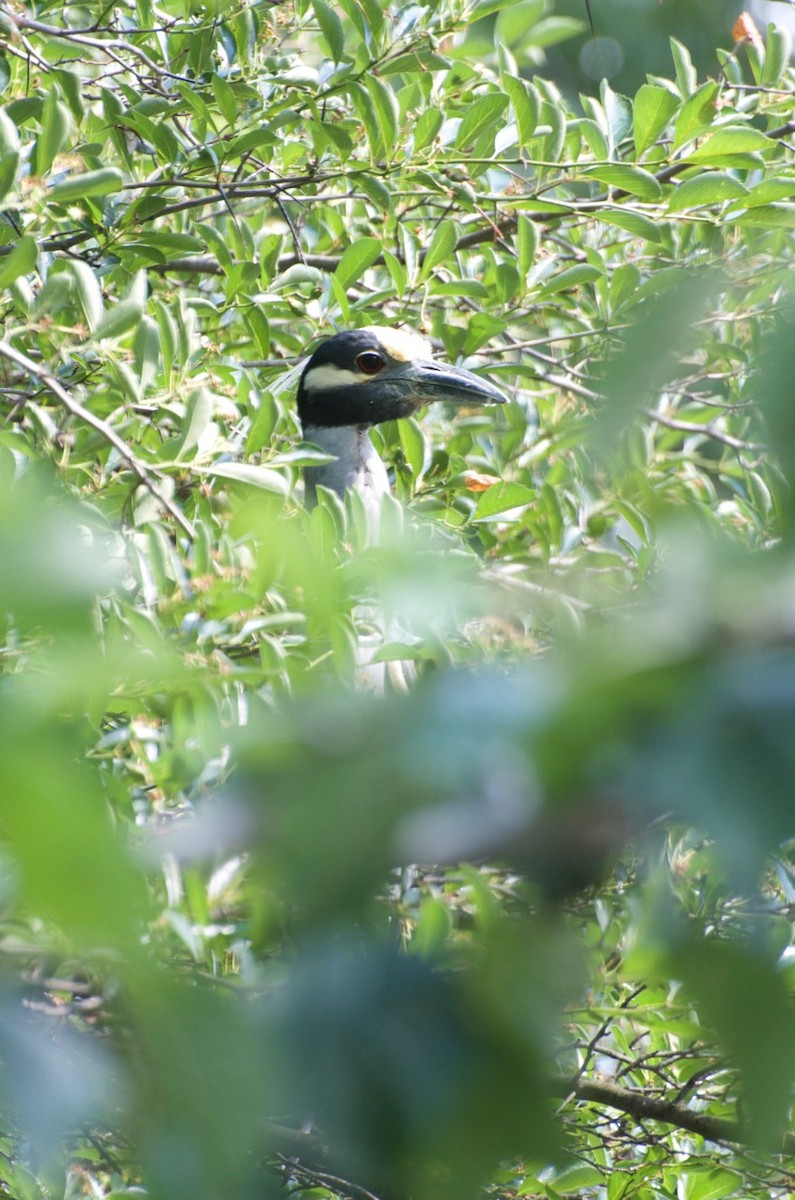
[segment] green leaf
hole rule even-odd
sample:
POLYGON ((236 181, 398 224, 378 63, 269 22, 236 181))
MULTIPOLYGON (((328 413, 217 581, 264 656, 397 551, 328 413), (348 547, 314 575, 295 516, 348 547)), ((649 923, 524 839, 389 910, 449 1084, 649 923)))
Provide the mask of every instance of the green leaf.
POLYGON ((94 336, 97 340, 118 338, 137 327, 140 322, 143 311, 142 305, 139 301, 131 299, 124 299, 106 309, 102 319, 94 330, 94 336))
POLYGON ((501 81, 510 101, 516 121, 520 147, 525 147, 535 132, 537 125, 540 106, 537 93, 530 83, 521 78, 505 75, 501 81))
POLYGON ((732 218, 733 221, 740 224, 772 228, 795 228, 795 204, 785 204, 781 203, 752 207, 732 218))
POLYGON ((50 168, 54 159, 64 146, 68 137, 70 126, 70 117, 67 108, 61 102, 56 90, 53 86, 45 98, 41 115, 41 131, 36 143, 35 162, 35 173, 40 176, 46 175, 50 168))
POLYGON ((50 78, 56 80, 69 107, 75 121, 79 124, 83 120, 85 113, 85 107, 82 94, 83 80, 77 72, 65 69, 51 70, 50 78))
POLYGON ((592 433, 593 445, 601 457, 614 461, 621 435, 639 409, 655 391, 676 376, 680 354, 684 353, 696 322, 702 319, 712 303, 717 280, 707 271, 674 269, 655 273, 635 290, 636 310, 639 314, 623 334, 621 352, 609 360, 601 388, 610 400, 598 409, 598 417, 592 433), (638 388, 638 369, 642 362, 644 383, 638 388))
POLYGON ((342 23, 334 10, 322 0, 312 0, 312 6, 322 34, 326 42, 333 61, 338 64, 343 58, 345 44, 345 37, 342 23))
POLYGON ((224 150, 224 158, 231 160, 241 157, 265 146, 271 146, 278 143, 278 137, 266 124, 254 129, 250 129, 233 140, 224 150))
POLYGON ((763 180, 752 187, 746 194, 743 202, 748 205, 768 204, 795 196, 795 177, 777 177, 763 180))
POLYGON ((609 285, 609 299, 611 311, 614 315, 626 306, 636 291, 640 281, 640 273, 637 267, 632 263, 624 263, 613 271, 609 285))
POLYGON ((493 291, 498 303, 504 306, 510 304, 520 289, 520 284, 524 288, 524 280, 520 280, 519 273, 513 263, 501 262, 496 265, 494 273, 493 291))
POLYGON ((27 96, 10 101, 5 108, 6 115, 20 128, 28 121, 40 115, 44 103, 39 96, 27 96))
POLYGON ((520 275, 525 278, 534 265, 539 247, 539 233, 536 223, 520 213, 517 218, 516 241, 517 255, 520 275))
POLYGON ((360 277, 380 256, 382 252, 381 242, 377 238, 371 237, 363 237, 352 243, 345 250, 335 271, 335 277, 342 288, 346 289, 360 277))
POLYGON ((436 136, 443 122, 443 112, 437 108, 430 108, 420 114, 414 129, 414 148, 416 152, 429 145, 436 136))
POLYGON ((194 227, 196 233, 200 234, 206 245, 215 256, 219 264, 226 270, 233 266, 233 257, 228 244, 221 231, 208 223, 197 223, 194 227))
POLYGON ((685 46, 675 38, 670 38, 670 46, 675 66, 679 91, 683 98, 690 96, 697 89, 697 73, 695 69, 689 52, 685 46))
POLYGON ((512 47, 523 41, 532 29, 543 17, 548 8, 544 0, 515 0, 510 5, 502 5, 496 22, 495 33, 499 43, 512 47))
POLYGON ((215 404, 212 394, 206 387, 200 387, 189 393, 185 407, 185 415, 182 424, 182 435, 173 456, 176 461, 186 461, 193 457, 202 437, 212 421, 215 404))
POLYGON ((38 247, 34 238, 26 236, 19 240, 8 255, 0 257, 0 288, 4 289, 20 277, 28 274, 34 270, 38 257, 38 247))
POLYGON ((253 420, 245 445, 245 454, 253 454, 262 449, 272 438, 278 417, 275 402, 270 392, 264 392, 261 397, 259 407, 253 420))
POLYGON ((269 323, 265 314, 260 306, 253 304, 245 312, 246 323, 254 339, 259 355, 263 358, 267 358, 270 352, 270 330, 269 323))
POLYGON ((495 129, 508 104, 508 98, 502 93, 492 92, 472 101, 466 111, 456 135, 455 144, 457 148, 467 148, 477 138, 495 129))
POLYGON ((121 190, 123 186, 123 177, 121 171, 116 168, 103 168, 83 174, 71 176, 51 188, 48 199, 54 203, 69 203, 85 199, 102 197, 121 190))
POLYGON ((18 154, 20 147, 20 141, 18 128, 5 109, 0 108, 0 156, 4 156, 12 154, 18 154))
POLYGON ((541 290, 541 294, 546 296, 577 287, 602 276, 605 272, 595 265, 582 263, 567 268, 557 274, 550 279, 546 280, 541 290))
POLYGON ((681 954, 682 977, 698 1004, 704 1020, 713 1027, 734 1067, 739 1070, 743 1105, 748 1121, 747 1131, 751 1144, 762 1150, 771 1150, 785 1126, 792 1087, 795 1082, 795 1044, 791 998, 783 975, 765 955, 763 946, 745 946, 701 938, 681 954))
POLYGON ((369 74, 364 81, 374 110, 382 141, 383 154, 390 159, 398 149, 397 142, 397 133, 400 114, 399 107, 395 94, 391 87, 375 76, 369 74))
POLYGON ((414 481, 418 481, 424 470, 428 451, 427 440, 420 424, 413 417, 408 419, 398 422, 399 438, 404 457, 411 470, 414 481))
POLYGON ((715 204, 741 197, 746 194, 746 188, 735 177, 719 172, 704 172, 679 184, 675 189, 669 201, 668 208, 669 212, 673 212, 715 204))
POLYGON ((63 267, 64 273, 71 275, 74 282, 74 289, 89 330, 94 331, 102 319, 104 310, 101 287, 95 273, 88 264, 79 259, 75 259, 65 263, 63 267))
POLYGON ((164 377, 168 380, 173 368, 177 342, 177 331, 174 319, 168 306, 160 300, 154 300, 154 310, 159 336, 159 345, 164 377))
POLYGON ((609 146, 613 154, 632 127, 632 107, 630 102, 627 98, 613 90, 607 82, 603 81, 600 90, 601 99, 607 121, 609 146))
POLYGON ((217 103, 228 125, 233 127, 236 122, 238 114, 237 102, 234 91, 226 80, 216 73, 211 77, 211 86, 217 103))
POLYGON ((384 254, 384 261, 390 276, 391 281, 398 296, 402 296, 407 286, 407 273, 405 265, 391 253, 385 249, 384 254))
POLYGON ((393 200, 392 195, 387 186, 376 176, 363 174, 357 178, 357 185, 373 202, 382 213, 391 213, 393 209, 393 200))
POLYGON ((346 325, 351 324, 350 306, 345 288, 338 277, 334 274, 329 278, 329 283, 333 297, 339 310, 341 321, 346 325))
POLYGON ((210 467, 204 468, 207 474, 234 482, 245 484, 269 492, 284 496, 289 495, 289 484, 284 475, 277 471, 261 466, 237 462, 215 463, 210 467))
POLYGON ((75 293, 75 282, 73 274, 65 268, 58 270, 56 266, 49 271, 42 286, 36 295, 34 301, 32 311, 35 316, 59 313, 74 301, 75 293))
POLYGON ((716 111, 715 106, 718 94, 718 87, 714 80, 710 80, 686 97, 675 120, 673 146, 676 148, 709 130, 715 117, 716 111))
MULTIPOLYGON (((216 130, 216 121, 208 105, 199 91, 182 81, 176 81, 174 85, 175 89, 183 99, 188 107, 199 119, 204 121, 209 129, 216 130)), ((219 100, 216 95, 216 103, 219 100)))
POLYGON ((743 1177, 739 1173, 723 1167, 700 1167, 694 1164, 686 1169, 682 1176, 683 1184, 681 1191, 682 1200, 722 1200, 736 1192, 743 1186, 743 1177))
POLYGON ((622 210, 603 208, 599 214, 598 219, 604 223, 624 230, 635 236, 651 242, 660 242, 662 235, 662 228, 646 216, 628 209, 622 210))
POLYGON ((330 143, 338 152, 343 161, 347 160, 352 154, 354 147, 353 139, 345 129, 329 122, 316 123, 312 126, 318 129, 326 143, 330 143))
POLYGON ((7 194, 11 191, 15 183, 20 161, 20 155, 18 151, 16 152, 4 153, 0 154, 0 200, 4 199, 7 194))
POLYGON ((632 109, 633 131, 636 155, 639 156, 652 145, 668 123, 678 106, 678 99, 666 88, 648 83, 641 86, 635 96, 632 109))
POLYGON ((583 118, 576 126, 595 159, 602 160, 609 158, 610 150, 608 141, 600 125, 595 120, 583 118))
POLYGON ((423 259, 420 278, 424 279, 428 277, 436 266, 450 259, 450 266, 455 266, 454 252, 458 236, 455 222, 449 219, 444 219, 437 225, 423 259))
MULTIPOLYGON (((477 0, 469 15, 469 20, 473 22, 481 19, 505 8, 512 7, 516 4, 516 0, 477 0)), ((539 13, 543 11, 543 6, 536 6, 539 13)))
POLYGON ((565 114, 558 104, 547 102, 543 106, 540 116, 541 123, 534 139, 531 154, 538 157, 547 162, 557 162, 561 159, 565 146, 567 123, 565 114), (545 124, 549 126, 549 132, 539 137, 539 130, 545 124))
POLYGON ((437 71, 448 70, 450 65, 449 60, 433 52, 429 47, 415 46, 408 52, 385 59, 380 66, 379 72, 382 77, 394 74, 398 74, 403 76, 422 75, 428 71, 437 71))
POLYGON ((166 354, 162 352, 160 330, 157 323, 151 317, 143 315, 133 343, 133 349, 136 369, 138 374, 142 394, 156 381, 159 361, 166 359, 166 354))
POLYGON ((595 179, 609 186, 639 197, 645 201, 652 202, 660 199, 662 195, 661 185, 651 173, 640 167, 621 163, 603 164, 587 168, 584 173, 587 177, 595 179))
POLYGON ((769 22, 767 29, 765 55, 761 83, 769 87, 778 84, 792 56, 792 36, 790 30, 785 26, 769 22))
POLYGON ((484 520, 514 508, 524 507, 534 502, 536 498, 536 494, 534 490, 518 483, 500 481, 491 487, 480 495, 473 519, 474 521, 484 520))
POLYGON ((604 1183, 604 1175, 600 1169, 583 1164, 570 1167, 556 1174, 553 1183, 554 1190, 557 1195, 578 1192, 585 1189, 602 1187, 604 1183))
POLYGON ((726 127, 718 130, 707 137, 703 143, 686 154, 689 162, 714 162, 736 156, 743 156, 772 150, 776 147, 776 143, 759 131, 749 127, 726 127))
POLYGON ((181 161, 183 156, 180 144, 165 119, 153 120, 142 110, 146 102, 140 102, 140 104, 126 112, 122 119, 124 125, 136 132, 154 148, 160 161, 167 164, 172 168, 181 161))
POLYGON ((547 47, 558 44, 563 41, 576 37, 584 32, 587 28, 585 22, 575 17, 562 15, 545 17, 528 29, 525 35, 518 44, 522 49, 526 46, 547 47))

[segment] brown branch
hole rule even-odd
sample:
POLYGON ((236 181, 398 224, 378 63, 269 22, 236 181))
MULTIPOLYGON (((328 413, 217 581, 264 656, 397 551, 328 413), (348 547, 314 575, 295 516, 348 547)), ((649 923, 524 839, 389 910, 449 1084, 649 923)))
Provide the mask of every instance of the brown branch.
POLYGON ((767 131, 766 136, 772 139, 778 140, 782 139, 791 133, 795 132, 795 120, 784 124, 772 130, 767 131))
MULTIPOLYGON (((652 1120, 697 1135, 710 1142, 743 1145, 748 1139, 742 1123, 693 1110, 678 1100, 670 1100, 625 1087, 608 1080, 584 1080, 577 1076, 572 1078, 554 1078, 549 1080, 548 1095, 568 1101, 574 1100, 600 1105, 620 1111, 639 1121, 652 1120)), ((332 1150, 317 1133, 294 1129, 268 1121, 266 1125, 272 1150, 312 1170, 324 1169, 332 1150)), ((787 1154, 795 1152, 795 1135, 788 1133, 783 1136, 781 1150, 787 1154)), ((376 1200, 371 1191, 351 1180, 349 1185, 368 1200, 376 1200)))
POLYGON ((176 258, 166 263, 150 263, 148 269, 158 274, 164 274, 170 272, 189 274, 220 275, 224 273, 222 266, 213 255, 205 255, 176 258))
POLYGON ((329 1147, 318 1134, 302 1129, 296 1129, 268 1119, 266 1125, 268 1142, 273 1150, 287 1157, 304 1156, 309 1161, 323 1163, 329 1154, 329 1147))
MULTIPOLYGON (((198 255, 181 258, 176 258, 162 264, 150 264, 149 269, 159 274, 173 272, 191 274, 208 274, 219 275, 225 272, 215 257, 211 255, 198 255)), ((296 254, 292 253, 279 258, 277 266, 280 272, 296 265, 310 266, 331 273, 335 270, 340 260, 339 256, 306 254, 301 260, 296 254)), ((383 257, 375 260, 376 265, 383 262, 383 257)))
POLYGON ((173 518, 191 539, 195 538, 195 531, 191 523, 177 507, 158 490, 148 470, 124 441, 105 421, 98 417, 71 396, 50 372, 4 340, 0 340, 0 354, 39 380, 69 413, 88 425, 116 450, 141 483, 173 518))
POLYGON ((326 1191, 339 1196, 344 1196, 352 1200, 383 1200, 383 1194, 379 1195, 368 1189, 348 1179, 344 1179, 340 1175, 308 1167, 303 1163, 280 1154, 280 1160, 286 1169, 292 1174, 299 1173, 305 1184, 310 1187, 321 1187, 326 1191))
MULTIPOLYGON (((282 255, 278 260, 278 269, 282 271, 297 265, 311 266, 323 271, 333 273, 340 261, 340 256, 319 254, 306 254, 300 259, 297 254, 282 255)), ((375 261, 373 265, 383 265, 384 260, 381 254, 375 261)))
POLYGON ((741 1125, 733 1121, 697 1112, 683 1104, 623 1087, 611 1081, 584 1080, 575 1078, 555 1080, 552 1085, 552 1094, 561 1098, 570 1098, 605 1105, 626 1113, 638 1120, 651 1119, 697 1134, 710 1141, 740 1143, 744 1142, 744 1135, 741 1125))
MULTIPOLYGON (((683 1103, 621 1086, 610 1080, 594 1081, 575 1078, 554 1078, 549 1081, 549 1095, 562 1099, 581 1101, 605 1106, 627 1114, 638 1121, 651 1120, 695 1134, 710 1142, 744 1144, 748 1137, 741 1123, 694 1110, 683 1103)), ((321 1167, 329 1160, 330 1148, 318 1134, 289 1128, 267 1121, 270 1142, 274 1152, 321 1167)), ((795 1136, 787 1133, 783 1138, 782 1151, 792 1153, 795 1148, 795 1136)))

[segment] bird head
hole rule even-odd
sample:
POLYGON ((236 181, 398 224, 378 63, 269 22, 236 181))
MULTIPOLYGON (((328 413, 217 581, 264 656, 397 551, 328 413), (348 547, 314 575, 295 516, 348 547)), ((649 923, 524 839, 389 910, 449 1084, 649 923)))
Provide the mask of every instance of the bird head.
POLYGON ((425 404, 444 400, 461 405, 478 405, 504 403, 507 397, 490 382, 466 370, 432 360, 429 342, 415 333, 374 326, 338 333, 320 345, 311 356, 301 376, 297 398, 299 415, 303 426, 367 426, 410 415, 425 404))

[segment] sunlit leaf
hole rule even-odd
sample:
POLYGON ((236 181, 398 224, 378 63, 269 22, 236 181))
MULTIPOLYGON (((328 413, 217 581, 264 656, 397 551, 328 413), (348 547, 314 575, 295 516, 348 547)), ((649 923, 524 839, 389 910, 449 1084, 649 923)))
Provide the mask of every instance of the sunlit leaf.
POLYGON ((637 157, 650 147, 666 126, 678 106, 676 97, 666 88, 650 84, 644 84, 635 95, 632 108, 633 124, 633 132, 637 157))
POLYGON ((245 463, 228 462, 216 463, 206 469, 209 474, 224 479, 250 485, 257 488, 284 496, 289 493, 289 485, 285 477, 279 472, 269 468, 245 463))
POLYGON ((12 248, 11 253, 0 259, 0 287, 5 288, 20 276, 25 275, 32 271, 36 263, 38 255, 38 248, 35 241, 32 237, 24 237, 12 248))
POLYGON ((370 237, 359 239, 348 246, 335 270, 335 276, 342 288, 347 288, 354 282, 374 263, 381 253, 381 243, 375 238, 370 237))
POLYGON ((703 172, 691 179, 685 180, 678 185, 668 204, 668 210, 672 212, 714 204, 744 196, 747 190, 742 183, 732 176, 718 172, 703 172))
POLYGON ((104 168, 80 175, 72 175, 53 186, 50 192, 50 198, 53 202, 64 203, 105 196, 120 190, 124 184, 122 174, 117 168, 104 168))

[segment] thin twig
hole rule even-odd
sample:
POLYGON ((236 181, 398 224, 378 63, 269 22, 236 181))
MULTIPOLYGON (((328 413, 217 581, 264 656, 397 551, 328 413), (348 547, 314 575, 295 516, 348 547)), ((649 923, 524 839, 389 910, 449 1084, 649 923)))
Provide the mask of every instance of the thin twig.
POLYGON ((70 395, 50 372, 4 340, 0 340, 0 355, 13 362, 40 381, 68 412, 98 432, 104 440, 114 447, 142 484, 174 519, 191 539, 195 539, 195 531, 191 523, 177 507, 158 490, 148 470, 124 441, 107 423, 92 413, 70 395))
MULTIPOLYGON (((117 38, 104 39, 87 36, 79 32, 41 22, 13 11, 3 4, 0 11, 19 28, 26 29, 48 36, 62 39, 106 53, 116 61, 120 61, 110 52, 114 50, 125 51, 136 57, 157 76, 173 79, 192 85, 196 82, 186 76, 176 74, 154 62, 145 51, 131 41, 117 38)), ((133 69, 123 64, 128 71, 133 69)))
POLYGON ((645 416, 668 429, 681 432, 705 435, 737 451, 754 452, 762 451, 765 447, 761 444, 744 441, 716 429, 713 423, 703 425, 665 416, 651 409, 642 409, 645 416))

